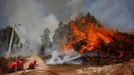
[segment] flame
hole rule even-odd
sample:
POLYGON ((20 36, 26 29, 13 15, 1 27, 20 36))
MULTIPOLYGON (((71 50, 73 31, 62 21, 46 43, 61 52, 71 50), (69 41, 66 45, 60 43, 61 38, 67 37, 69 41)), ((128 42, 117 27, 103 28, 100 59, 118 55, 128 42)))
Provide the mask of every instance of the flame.
POLYGON ((61 52, 62 52, 66 55, 70 54, 70 52, 71 52, 73 48, 71 44, 71 42, 67 44, 66 45, 62 39, 61 43, 60 48, 61 46, 61 52))
MULTIPOLYGON (((97 51, 97 54, 99 57, 102 57, 102 59, 101 58, 98 60, 107 59, 112 60, 112 62, 118 61, 118 60, 120 61, 125 59, 126 61, 126 58, 131 59, 129 58, 134 58, 134 35, 133 33, 129 34, 130 33, 124 33, 120 32, 117 30, 112 30, 109 28, 103 27, 103 25, 102 25, 95 20, 95 18, 91 17, 87 17, 85 16, 82 18, 70 21, 69 26, 69 34, 68 32, 66 43, 62 40, 61 45, 62 50, 65 55, 69 55, 71 52, 72 54, 71 50, 76 51, 83 55, 83 54, 87 53, 91 53, 95 51, 95 54, 97 51)), ((87 61, 89 60, 84 59, 87 61)), ((90 55, 89 58, 91 58, 90 55)))
POLYGON ((83 17, 80 22, 81 25, 77 24, 76 22, 72 20, 70 23, 71 35, 69 36, 69 40, 67 44, 65 45, 64 43, 63 47, 64 45, 64 50, 66 54, 67 52, 67 50, 73 48, 73 46, 72 48, 73 44, 77 44, 79 42, 83 40, 85 40, 86 44, 87 45, 82 45, 80 51, 78 51, 82 54, 86 52, 89 52, 95 50, 95 49, 100 47, 102 43, 105 44, 109 44, 112 40, 112 38, 111 38, 114 34, 115 33, 109 30, 106 30, 106 29, 100 26, 100 27, 96 25, 89 20, 87 22, 87 18, 83 17))
POLYGON ((62 40, 61 42, 61 48, 62 50, 60 51, 65 50, 63 52, 64 54, 68 54, 69 53, 69 49, 67 45, 66 47, 66 45, 62 40))
POLYGON ((83 19, 82 17, 81 24, 85 24, 86 22, 86 17, 84 17, 83 19))
POLYGON ((75 22, 73 21, 71 21, 70 25, 72 32, 73 35, 70 37, 73 41, 73 42, 77 42, 81 40, 85 37, 85 33, 81 32, 78 27, 77 27, 75 22))

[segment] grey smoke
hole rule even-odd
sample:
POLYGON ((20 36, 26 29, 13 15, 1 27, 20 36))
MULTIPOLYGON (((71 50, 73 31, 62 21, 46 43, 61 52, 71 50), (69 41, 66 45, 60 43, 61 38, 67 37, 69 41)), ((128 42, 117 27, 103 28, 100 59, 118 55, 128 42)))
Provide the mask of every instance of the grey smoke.
POLYGON ((70 52, 70 54, 65 55, 65 54, 58 50, 53 50, 55 51, 50 50, 48 50, 53 52, 50 53, 51 57, 51 58, 46 61, 46 64, 66 64, 64 63, 69 64, 80 64, 83 62, 79 61, 72 61, 74 60, 81 57, 81 55, 77 52, 72 49, 70 52), (61 57, 62 55, 62 59, 61 57))
POLYGON ((90 10, 93 15, 97 17, 97 19, 98 19, 104 24, 109 26, 110 27, 119 29, 121 31, 127 31, 127 32, 132 30, 133 28, 134 30, 134 14, 131 12, 134 12, 134 9, 132 8, 133 6, 133 0, 96 0, 88 9, 90 10))
POLYGON ((20 42, 21 42, 25 45, 30 46, 25 48, 25 47, 21 50, 20 51, 17 55, 21 53, 23 55, 28 53, 28 56, 30 51, 31 53, 29 54, 38 54, 39 45, 37 44, 41 42, 40 38, 43 33, 43 30, 47 28, 49 28, 51 32, 50 37, 52 38, 53 35, 55 30, 57 29, 59 21, 62 20, 68 20, 64 18, 68 16, 69 16, 68 19, 69 20, 73 13, 78 14, 77 12, 83 11, 82 10, 83 6, 78 7, 76 6, 81 5, 79 4, 84 1, 79 0, 72 0, 68 1, 64 0, 55 1, 45 0, 12 0, 7 0, 3 1, 5 4, 3 8, 4 8, 2 12, 3 13, 7 19, 7 24, 13 25, 11 26, 18 24, 22 24, 16 28, 18 29, 15 29, 19 35, 20 39, 21 38, 20 42), (77 10, 76 8, 77 7, 77 10), (65 15, 67 16, 64 16, 65 15))
POLYGON ((134 29, 134 25, 133 27, 134 21, 133 22, 134 17, 133 0, 0 0, 0 11, 1 9, 0 16, 0 23, 2 28, 3 26, 2 24, 8 25, 7 24, 15 25, 13 24, 21 24, 25 27, 27 35, 26 33, 26 35, 29 39, 36 42, 40 42, 40 36, 41 36, 44 29, 48 27, 51 31, 51 33, 50 38, 53 35, 55 30, 58 26, 59 21, 63 20, 64 21, 66 22, 70 20, 70 19, 74 19, 76 15, 77 15, 80 13, 84 13, 84 14, 89 11, 93 15, 99 19, 101 23, 105 24, 105 25, 110 27, 117 28, 122 31, 129 31, 133 29, 134 29))
POLYGON ((26 28, 27 32, 27 37, 33 41, 40 42, 40 35, 42 35, 43 31, 45 28, 49 28, 51 30, 51 34, 50 36, 51 38, 54 33, 54 32, 58 26, 59 21, 62 20, 68 20, 74 18, 73 14, 77 15, 80 11, 81 12, 85 11, 84 2, 83 0, 68 0, 70 1, 64 0, 56 0, 52 1, 48 0, 11 0, 6 0, 6 6, 5 13, 8 18, 8 24, 14 25, 15 24, 20 24, 24 26, 26 28), (79 4, 79 8, 78 6, 79 4))

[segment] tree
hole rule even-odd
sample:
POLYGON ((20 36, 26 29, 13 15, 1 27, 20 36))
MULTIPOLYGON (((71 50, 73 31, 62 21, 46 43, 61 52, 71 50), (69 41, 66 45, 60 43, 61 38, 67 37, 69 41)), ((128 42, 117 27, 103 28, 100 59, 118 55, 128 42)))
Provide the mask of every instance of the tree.
POLYGON ((47 27, 44 31, 43 35, 41 37, 42 46, 45 48, 46 48, 50 47, 51 41, 50 40, 50 36, 49 38, 50 34, 50 31, 47 27))
POLYGON ((62 42, 66 42, 67 40, 67 39, 69 32, 69 25, 68 24, 64 24, 61 20, 61 23, 60 21, 57 29, 56 28, 53 38, 53 43, 55 48, 58 49, 59 49, 60 46, 62 42))
POLYGON ((91 20, 91 22, 96 23, 94 24, 99 25, 99 21, 94 17, 96 16, 92 16, 89 11, 86 15, 87 19, 91 20))
MULTIPOLYGON (((1 29, 0 30, 0 48, 2 48, 2 51, 1 49, 0 53, 3 53, 1 55, 7 51, 9 46, 10 38, 11 38, 12 30, 13 28, 10 26, 5 27, 7 28, 1 29)), ((15 30, 14 32, 13 43, 11 47, 11 49, 14 44, 18 44, 19 42, 19 38, 15 30)))

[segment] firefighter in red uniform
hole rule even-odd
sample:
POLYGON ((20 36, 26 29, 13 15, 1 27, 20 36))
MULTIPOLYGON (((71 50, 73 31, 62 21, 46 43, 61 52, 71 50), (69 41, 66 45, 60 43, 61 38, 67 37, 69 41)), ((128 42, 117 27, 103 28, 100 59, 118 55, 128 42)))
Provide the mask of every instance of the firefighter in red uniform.
POLYGON ((9 72, 13 72, 17 70, 17 62, 13 62, 9 64, 8 65, 9 72))
POLYGON ((36 65, 36 60, 35 60, 29 64, 29 68, 27 69, 35 69, 35 68, 37 64, 36 65))
POLYGON ((13 72, 19 70, 23 70, 23 63, 24 65, 23 59, 17 59, 19 60, 9 63, 8 66, 9 72, 13 72))
POLYGON ((24 62, 23 64, 23 59, 18 59, 17 62, 17 70, 23 70, 23 66, 24 62))

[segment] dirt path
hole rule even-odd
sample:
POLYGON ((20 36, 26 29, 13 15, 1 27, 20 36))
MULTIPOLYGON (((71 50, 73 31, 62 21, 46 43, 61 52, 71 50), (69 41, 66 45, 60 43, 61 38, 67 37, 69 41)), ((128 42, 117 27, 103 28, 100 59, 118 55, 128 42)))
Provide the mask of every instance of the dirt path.
MULTIPOLYGON (((92 67, 89 65, 46 65, 39 57, 33 56, 28 59, 30 60, 36 59, 40 60, 36 63, 39 64, 36 68, 37 69, 31 70, 26 70, 24 74, 23 75, 134 75, 134 60, 131 60, 131 61, 119 64, 109 65, 101 67, 92 67)), ((23 71, 19 71, 19 72, 7 74, 8 75, 22 75, 22 72, 23 71)), ((27 64, 31 61, 27 61, 25 64, 25 69, 27 66, 27 64)))
POLYGON ((24 69, 27 69, 29 64, 35 60, 37 63, 37 65, 41 65, 45 63, 44 62, 40 57, 36 56, 32 55, 34 56, 32 56, 28 58, 25 59, 27 60, 24 64, 24 69))

